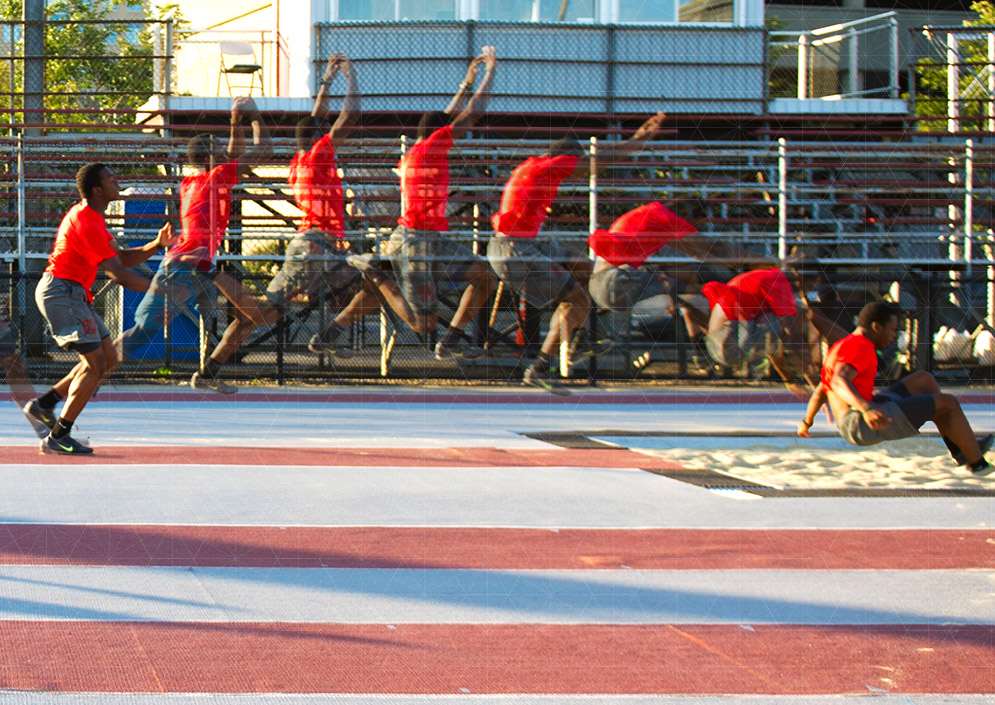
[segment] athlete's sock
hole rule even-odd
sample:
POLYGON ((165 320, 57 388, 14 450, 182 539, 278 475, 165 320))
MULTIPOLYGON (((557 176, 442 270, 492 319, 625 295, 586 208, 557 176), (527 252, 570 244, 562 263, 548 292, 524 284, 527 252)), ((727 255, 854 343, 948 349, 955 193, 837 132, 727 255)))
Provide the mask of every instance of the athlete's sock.
POLYGON ((60 439, 70 434, 70 432, 74 421, 68 421, 61 416, 57 421, 55 426, 51 432, 52 438, 60 439))
POLYGON ((47 410, 53 409, 58 402, 61 401, 62 397, 54 387, 38 398, 38 403, 41 408, 47 410))
POLYGON ((320 341, 328 345, 336 340, 344 333, 346 329, 333 321, 333 322, 324 329, 320 335, 320 341))
POLYGON ((536 372, 545 372, 550 369, 552 362, 552 356, 544 352, 540 351, 535 360, 531 366, 536 372))
POLYGON ((959 460, 963 458, 963 454, 960 448, 951 440, 945 436, 941 436, 942 439, 951 455, 955 460, 959 460))
POLYGON ((460 333, 458 329, 449 326, 438 340, 438 343, 444 347, 452 344, 460 333))
POLYGON ((223 364, 223 363, 211 358, 210 357, 201 371, 201 376, 208 379, 216 379, 218 373, 223 364))

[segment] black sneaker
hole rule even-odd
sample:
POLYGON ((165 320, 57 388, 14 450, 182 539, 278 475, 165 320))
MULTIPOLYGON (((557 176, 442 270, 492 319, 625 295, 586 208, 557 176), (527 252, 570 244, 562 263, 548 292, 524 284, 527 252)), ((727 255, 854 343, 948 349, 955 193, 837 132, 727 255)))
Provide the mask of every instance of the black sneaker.
POLYGON ((983 477, 988 475, 995 471, 995 466, 985 460, 984 466, 978 468, 972 467, 971 470, 973 476, 978 477, 983 477))
POLYGON ((70 455, 84 455, 93 453, 93 449, 76 440, 69 435, 57 439, 50 434, 40 442, 40 450, 45 453, 52 453, 70 455))
POLYGON ((481 348, 467 344, 461 341, 453 341, 447 344, 440 340, 436 345, 434 351, 435 358, 440 361, 453 358, 468 360, 474 360, 483 356, 486 352, 481 348))
POLYGON ((551 370, 539 371, 530 366, 525 372, 523 378, 523 383, 528 386, 538 387, 558 396, 568 396, 572 393, 568 388, 561 383, 557 377, 551 370))
POLYGON ((572 351, 571 356, 571 360, 573 364, 580 364, 592 357, 606 353, 612 350, 615 346, 615 342, 607 338, 592 341, 589 345, 579 346, 572 351))
POLYGON ((347 346, 336 345, 335 341, 323 342, 320 336, 316 334, 310 340, 308 346, 308 350, 315 354, 324 354, 333 356, 340 359, 348 359, 354 356, 354 351, 351 347, 347 346))
POLYGON ((199 371, 191 375, 190 384, 191 388, 201 391, 213 391, 223 395, 231 395, 237 393, 238 389, 236 386, 218 379, 210 379, 202 376, 199 371))
MULTIPOLYGON (((24 405, 22 411, 30 418, 38 422, 50 431, 54 429, 57 420, 53 410, 47 410, 41 407, 38 399, 32 399, 24 405)), ((46 433, 43 438, 49 434, 46 433)))
MULTIPOLYGON (((995 434, 990 433, 977 439, 981 451, 982 457, 990 450, 995 440, 995 434)), ((968 464, 966 459, 962 452, 953 455, 954 461, 959 465, 966 465, 968 464)))

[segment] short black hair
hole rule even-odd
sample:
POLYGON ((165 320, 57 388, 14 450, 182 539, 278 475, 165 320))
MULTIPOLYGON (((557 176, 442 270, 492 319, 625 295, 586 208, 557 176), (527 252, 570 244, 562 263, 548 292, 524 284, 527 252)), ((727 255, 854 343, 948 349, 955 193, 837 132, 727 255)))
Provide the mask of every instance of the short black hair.
POLYGON ((891 303, 884 301, 874 301, 865 305, 861 310, 858 316, 857 323, 858 326, 865 329, 870 329, 873 323, 884 325, 888 323, 892 317, 900 317, 900 312, 898 307, 891 303))
POLYGON ((430 111, 423 114, 419 121, 418 125, 417 138, 422 139, 428 136, 437 130, 450 124, 452 120, 452 116, 442 111, 430 111))
POLYGON ((189 164, 208 164, 212 155, 213 143, 213 137, 209 134, 199 134, 190 138, 187 143, 187 155, 189 164))
POLYGON ((110 167, 103 163, 93 162, 85 165, 79 168, 76 174, 76 183, 77 189, 81 198, 85 199, 89 198, 92 189, 100 185, 102 177, 102 172, 110 167))
POLYGON ((295 136, 298 150, 308 150, 311 146, 312 141, 324 131, 325 121, 320 118, 310 115, 301 118, 296 125, 295 136))
POLYGON ((568 136, 550 144, 549 155, 554 157, 563 155, 582 156, 584 152, 583 148, 577 140, 573 137, 568 136))

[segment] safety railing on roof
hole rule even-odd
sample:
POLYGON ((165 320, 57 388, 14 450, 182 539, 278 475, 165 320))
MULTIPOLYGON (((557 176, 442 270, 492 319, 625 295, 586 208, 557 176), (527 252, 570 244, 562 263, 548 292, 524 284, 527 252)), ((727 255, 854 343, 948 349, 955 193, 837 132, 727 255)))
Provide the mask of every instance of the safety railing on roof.
POLYGON ((900 68, 897 13, 890 12, 800 32, 776 30, 770 32, 769 55, 771 98, 783 98, 839 100, 845 98, 875 97, 898 98, 900 68), (881 73, 888 78, 882 86, 868 78, 881 73))

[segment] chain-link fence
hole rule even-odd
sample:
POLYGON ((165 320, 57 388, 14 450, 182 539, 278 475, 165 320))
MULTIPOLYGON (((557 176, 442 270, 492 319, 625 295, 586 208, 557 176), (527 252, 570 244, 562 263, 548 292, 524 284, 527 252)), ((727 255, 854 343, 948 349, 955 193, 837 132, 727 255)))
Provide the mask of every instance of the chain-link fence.
MULTIPOLYGON (((933 365, 932 335, 942 325, 964 331, 992 325, 993 199, 995 155, 987 145, 810 144, 782 142, 769 144, 656 142, 625 165, 601 170, 592 181, 564 181, 540 237, 585 255, 587 234, 637 205, 659 200, 696 224, 702 233, 773 258, 804 252, 802 268, 819 273, 832 294, 842 326, 866 299, 887 294, 900 302, 920 325, 911 349, 918 365, 933 365)), ((106 216, 112 231, 125 243, 147 241, 178 209, 177 186, 184 172, 182 141, 146 136, 127 139, 27 138, 2 140, 0 167, 0 249, 7 266, 3 281, 9 317, 37 375, 51 377, 67 370, 75 355, 57 350, 46 335, 31 296, 63 213, 77 199, 72 178, 79 164, 97 159, 111 165, 127 192, 106 216)), ((341 291, 299 302, 277 325, 255 329, 230 367, 235 378, 288 380, 431 379, 518 380, 548 324, 549 312, 525 307, 518 295, 504 287, 467 329, 472 342, 487 349, 487 356, 473 363, 435 360, 433 335, 417 336, 387 310, 363 318, 347 332, 348 360, 316 356, 307 350, 307 341, 349 303, 352 291, 341 291)), ((276 137, 272 159, 236 188, 228 237, 218 257, 219 266, 260 295, 279 267, 300 218, 285 178, 294 147, 288 138, 276 137)), ((482 256, 493 233, 490 222, 511 169, 548 146, 544 143, 490 139, 480 135, 460 142, 451 154, 450 231, 446 234, 482 256)), ((402 141, 360 137, 337 150, 349 216, 346 234, 355 252, 374 252, 383 247, 400 214, 395 165, 405 145, 402 141)), ((622 344, 593 368, 577 367, 576 375, 614 378, 673 378, 687 373, 688 338, 668 299, 641 304, 630 316, 601 315, 601 324, 622 344)), ((118 374, 133 378, 184 377, 193 372, 235 314, 222 296, 202 323, 192 310, 172 319, 163 336, 131 359, 118 374)), ((97 280, 97 306, 115 335, 130 327, 140 297, 105 280, 97 280)), ((439 284, 442 325, 451 318, 461 294, 461 282, 439 284)), ((692 261, 667 247, 648 261, 656 269, 692 261)), ((738 269, 696 264, 701 279, 726 280, 738 269)), ((956 367, 976 366, 977 359, 956 360, 956 367)))

